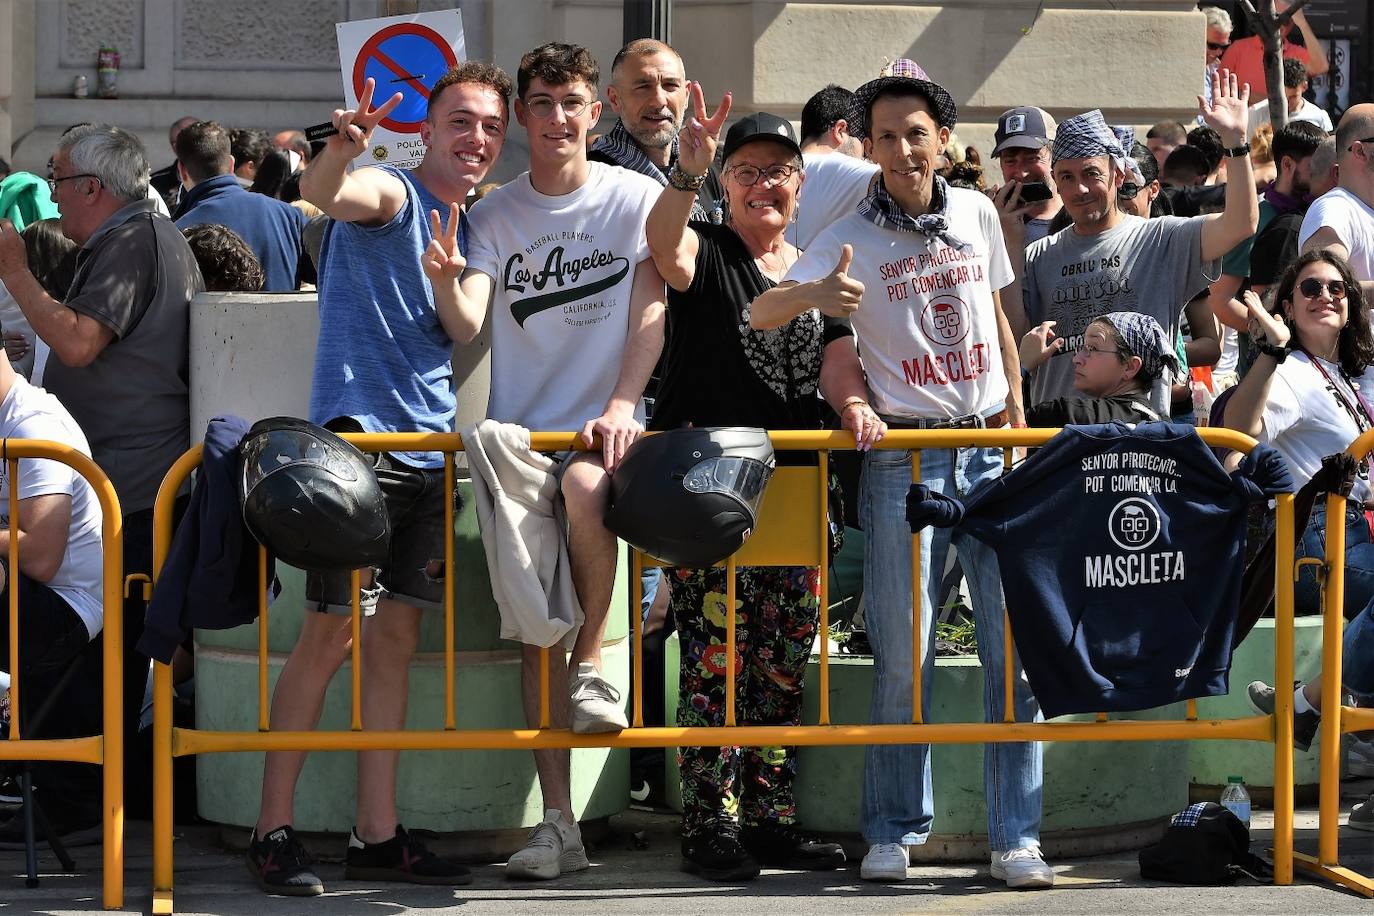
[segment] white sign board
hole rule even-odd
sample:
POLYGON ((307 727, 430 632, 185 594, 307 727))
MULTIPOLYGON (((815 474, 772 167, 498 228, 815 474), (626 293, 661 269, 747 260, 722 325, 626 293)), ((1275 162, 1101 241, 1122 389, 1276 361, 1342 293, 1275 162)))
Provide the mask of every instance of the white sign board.
POLYGON ((374 129, 369 149, 359 157, 356 164, 387 163, 410 169, 419 164, 425 152, 420 133, 432 87, 448 70, 466 58, 460 11, 444 11, 339 23, 336 28, 346 109, 355 109, 368 77, 375 81, 373 105, 379 105, 399 90, 404 98, 374 129))

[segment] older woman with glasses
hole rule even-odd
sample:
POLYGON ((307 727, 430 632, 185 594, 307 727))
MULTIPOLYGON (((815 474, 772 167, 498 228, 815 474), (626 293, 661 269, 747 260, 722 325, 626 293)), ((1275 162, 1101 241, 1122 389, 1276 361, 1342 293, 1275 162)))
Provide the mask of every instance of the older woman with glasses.
MULTIPOLYGON (((794 215, 802 179, 802 154, 788 121, 763 112, 737 121, 725 138, 723 176, 728 215, 724 225, 689 220, 693 201, 713 159, 730 97, 708 119, 699 83, 690 87, 694 115, 680 134, 679 157, 646 226, 651 253, 668 286, 669 333, 652 428, 746 426, 779 429, 820 428, 821 418, 817 388, 824 346, 850 333, 847 327, 828 327, 819 312, 809 310, 776 330, 758 331, 750 327, 751 302, 781 280, 800 254, 783 236, 794 215)), ((816 637, 819 615, 817 570, 812 567, 738 568, 736 658, 726 658, 725 580, 722 569, 673 569, 668 572, 681 652, 678 725, 724 725, 727 665, 734 665, 738 724, 783 725, 800 722, 803 678, 816 637)), ((793 791, 796 763, 793 748, 686 747, 680 753, 683 811, 682 868, 711 880, 732 881, 755 877, 762 866, 808 869, 838 868, 846 860, 838 844, 822 843, 796 832, 793 791)), ((814 456, 783 455, 779 463, 815 462, 814 456)))

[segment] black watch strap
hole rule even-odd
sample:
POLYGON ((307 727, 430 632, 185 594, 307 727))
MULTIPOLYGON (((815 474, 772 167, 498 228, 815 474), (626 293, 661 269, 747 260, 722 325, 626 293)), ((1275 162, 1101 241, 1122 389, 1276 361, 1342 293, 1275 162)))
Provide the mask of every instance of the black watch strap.
POLYGON ((1283 363, 1291 351, 1291 346, 1276 346, 1265 341, 1257 344, 1257 348, 1260 353, 1271 356, 1278 363, 1283 363))
POLYGON ((1247 141, 1237 146, 1231 147, 1225 147, 1222 151, 1225 158, 1233 158, 1250 155, 1251 149, 1251 144, 1247 141))

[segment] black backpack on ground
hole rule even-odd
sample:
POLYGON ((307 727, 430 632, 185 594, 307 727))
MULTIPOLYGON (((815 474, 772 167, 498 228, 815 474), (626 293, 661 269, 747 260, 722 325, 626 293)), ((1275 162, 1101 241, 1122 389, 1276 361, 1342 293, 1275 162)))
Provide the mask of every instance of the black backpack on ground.
POLYGON ((1272 880, 1272 866, 1249 851, 1249 830, 1235 815, 1217 803, 1204 802, 1191 805, 1175 816, 1160 841, 1141 850, 1138 857, 1142 878, 1188 885, 1219 885, 1232 883, 1243 875, 1266 883, 1272 880))

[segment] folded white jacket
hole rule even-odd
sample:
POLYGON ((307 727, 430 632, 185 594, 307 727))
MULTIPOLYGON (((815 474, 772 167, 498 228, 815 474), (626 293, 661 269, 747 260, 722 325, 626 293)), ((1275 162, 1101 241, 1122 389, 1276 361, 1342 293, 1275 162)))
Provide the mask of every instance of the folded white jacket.
POLYGON ((548 648, 566 637, 569 645, 584 618, 574 587, 567 548, 565 516, 556 461, 530 449, 530 432, 522 427, 488 419, 461 431, 472 477, 474 497, 493 594, 501 614, 501 638, 548 648))

